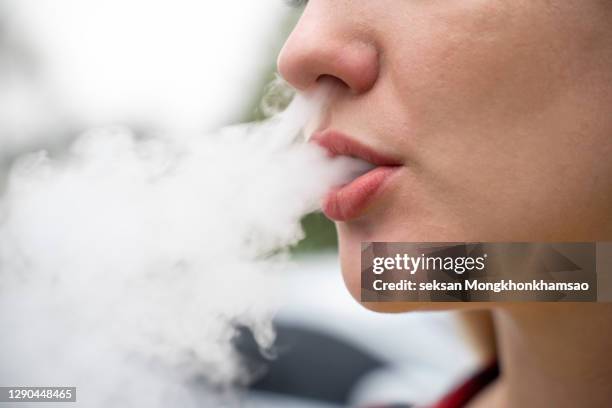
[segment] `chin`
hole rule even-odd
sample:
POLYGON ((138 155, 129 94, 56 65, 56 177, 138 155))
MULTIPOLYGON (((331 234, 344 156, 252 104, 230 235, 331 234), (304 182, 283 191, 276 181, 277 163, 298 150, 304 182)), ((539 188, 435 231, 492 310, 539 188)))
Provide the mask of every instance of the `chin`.
MULTIPOLYGON (((351 296, 362 306, 371 311, 382 313, 397 313, 413 311, 438 311, 461 310, 475 310, 490 309, 496 303, 488 302, 368 302, 361 302, 361 242, 384 241, 394 241, 389 239, 384 239, 376 236, 363 233, 361 228, 356 228, 348 223, 336 223, 339 240, 339 249, 340 261, 343 279, 347 289, 351 296)), ((410 239, 398 239, 395 241, 410 241, 410 239)))

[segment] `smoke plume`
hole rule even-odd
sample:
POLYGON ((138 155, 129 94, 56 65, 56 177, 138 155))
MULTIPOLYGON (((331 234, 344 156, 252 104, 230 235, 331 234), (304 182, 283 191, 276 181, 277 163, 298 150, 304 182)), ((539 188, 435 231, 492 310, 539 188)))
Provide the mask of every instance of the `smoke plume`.
POLYGON ((271 323, 279 291, 275 277, 283 271, 287 247, 302 239, 299 219, 314 209, 327 189, 364 169, 360 162, 328 158, 319 148, 298 141, 305 124, 322 106, 297 96, 288 109, 262 123, 231 127, 212 135, 187 138, 141 138, 125 128, 94 129, 77 138, 68 151, 53 156, 39 151, 20 158, 12 167, 0 205, 0 385, 77 386, 77 406, 96 407, 208 406, 221 403, 209 390, 225 390, 250 379, 231 343, 238 324, 249 328, 262 349, 270 346, 275 339, 271 323), (188 386, 199 378, 205 389, 188 386))

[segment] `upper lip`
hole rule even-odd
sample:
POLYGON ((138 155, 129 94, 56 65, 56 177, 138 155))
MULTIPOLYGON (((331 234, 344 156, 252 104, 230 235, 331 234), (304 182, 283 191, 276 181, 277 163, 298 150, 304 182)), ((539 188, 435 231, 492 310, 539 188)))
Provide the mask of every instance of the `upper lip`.
POLYGON ((320 146, 325 149, 330 157, 345 156, 361 159, 376 166, 398 166, 402 164, 400 160, 392 156, 381 153, 341 132, 335 130, 327 129, 328 130, 319 131, 313 134, 310 141, 320 146))

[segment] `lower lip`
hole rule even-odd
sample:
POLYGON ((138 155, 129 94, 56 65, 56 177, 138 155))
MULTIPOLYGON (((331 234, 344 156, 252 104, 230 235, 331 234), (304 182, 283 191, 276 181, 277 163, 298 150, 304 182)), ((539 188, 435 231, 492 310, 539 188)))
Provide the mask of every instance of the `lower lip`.
POLYGON ((365 212, 370 205, 383 190, 383 188, 394 174, 399 170, 400 166, 380 166, 359 177, 348 184, 332 189, 325 197, 322 207, 324 214, 329 218, 335 221, 347 221, 358 218, 365 212))

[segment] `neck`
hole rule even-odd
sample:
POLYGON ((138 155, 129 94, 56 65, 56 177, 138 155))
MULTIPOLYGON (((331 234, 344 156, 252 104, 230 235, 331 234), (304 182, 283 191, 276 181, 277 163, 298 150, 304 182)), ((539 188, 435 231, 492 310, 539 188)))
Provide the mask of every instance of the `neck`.
POLYGON ((612 364, 609 356, 612 345, 612 304, 557 304, 519 305, 498 309, 493 313, 499 341, 499 354, 502 374, 497 389, 505 407, 540 407, 544 406, 565 407, 587 406, 600 407, 608 406, 612 400, 612 364))

